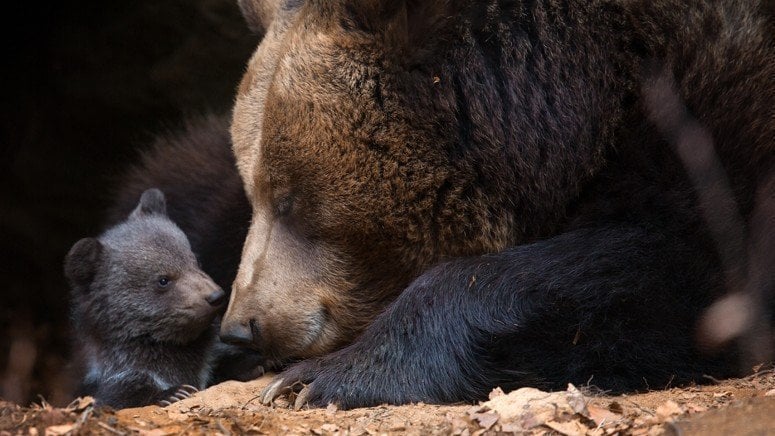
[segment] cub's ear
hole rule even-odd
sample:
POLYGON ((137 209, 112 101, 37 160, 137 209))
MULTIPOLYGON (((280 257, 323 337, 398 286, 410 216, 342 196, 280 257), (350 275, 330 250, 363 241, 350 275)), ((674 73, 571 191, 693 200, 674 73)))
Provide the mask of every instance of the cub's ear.
POLYGON ((238 4, 247 25, 249 29, 257 35, 262 36, 276 16, 277 12, 282 5, 291 0, 238 0, 238 4))
POLYGON ((84 238, 75 243, 66 256, 64 263, 64 272, 66 277, 73 286, 82 287, 86 287, 90 285, 102 260, 104 249, 102 243, 95 238, 84 238))
POLYGON ((138 205, 130 215, 130 219, 145 215, 158 215, 167 216, 166 202, 164 194, 158 189, 154 188, 151 188, 143 192, 138 205))

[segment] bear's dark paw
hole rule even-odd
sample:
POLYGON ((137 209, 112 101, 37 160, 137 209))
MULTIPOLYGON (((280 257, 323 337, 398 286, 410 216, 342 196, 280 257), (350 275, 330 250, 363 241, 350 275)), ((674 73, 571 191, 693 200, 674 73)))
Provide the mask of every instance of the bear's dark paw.
POLYGON ((324 366, 321 359, 309 359, 294 365, 274 378, 266 388, 261 392, 261 402, 267 405, 271 404, 274 400, 284 395, 289 395, 292 401, 295 395, 294 408, 298 409, 307 404, 314 406, 324 406, 327 404, 321 404, 322 396, 316 388, 314 381, 320 373, 324 371, 324 366))
POLYGON ((401 366, 401 362, 380 360, 371 355, 361 347, 337 351, 321 358, 308 359, 292 366, 275 377, 261 393, 260 398, 263 404, 269 405, 278 397, 286 395, 297 410, 305 406, 324 407, 332 403, 342 410, 384 404, 403 404, 416 401, 437 402, 441 400, 422 387, 422 383, 417 381, 426 379, 425 375, 412 372, 411 368, 418 368, 420 364, 410 363, 408 367, 401 366))
POLYGON ((161 407, 165 407, 170 405, 176 402, 189 398, 196 393, 199 392, 199 389, 193 386, 189 385, 182 385, 177 387, 169 389, 165 395, 167 397, 156 404, 161 407))
POLYGON ((268 405, 280 396, 287 395, 297 411, 305 406, 314 407, 325 407, 330 404, 334 404, 341 409, 348 409, 384 403, 392 403, 389 394, 373 387, 372 382, 384 375, 382 371, 375 371, 373 367, 351 359, 349 354, 340 352, 321 358, 305 360, 292 366, 278 376, 261 392, 261 401, 268 405))

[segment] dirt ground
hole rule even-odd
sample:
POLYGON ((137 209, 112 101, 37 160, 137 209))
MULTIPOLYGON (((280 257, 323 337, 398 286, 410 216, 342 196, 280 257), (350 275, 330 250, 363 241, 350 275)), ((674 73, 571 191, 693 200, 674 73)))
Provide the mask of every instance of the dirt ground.
POLYGON ((506 394, 497 389, 490 394, 490 400, 476 405, 458 405, 444 406, 417 404, 397 407, 385 406, 342 411, 331 405, 325 409, 291 410, 286 397, 270 407, 258 404, 257 395, 271 378, 265 377, 249 383, 227 382, 198 393, 192 397, 164 408, 153 406, 115 411, 107 408, 94 408, 90 398, 77 400, 65 408, 53 408, 44 401, 26 408, 0 400, 0 435, 18 434, 39 435, 88 434, 157 436, 179 434, 273 434, 306 435, 439 434, 464 435, 501 434, 626 435, 756 435, 775 434, 775 372, 767 370, 746 378, 722 381, 707 385, 654 391, 635 395, 607 396, 591 389, 569 385, 568 391, 551 393, 525 388, 506 394))

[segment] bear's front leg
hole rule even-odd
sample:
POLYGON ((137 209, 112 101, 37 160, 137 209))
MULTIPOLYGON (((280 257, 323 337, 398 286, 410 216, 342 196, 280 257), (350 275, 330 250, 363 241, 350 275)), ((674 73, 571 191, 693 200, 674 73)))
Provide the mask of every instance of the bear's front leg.
POLYGON ((701 355, 692 341, 696 317, 711 300, 710 295, 719 291, 720 276, 711 256, 672 236, 636 227, 615 227, 575 231, 533 244, 516 247, 499 253, 455 260, 435 267, 418 278, 349 346, 321 358, 304 361, 281 373, 262 393, 264 404, 289 391, 299 392, 295 406, 336 404, 341 408, 417 402, 442 403, 482 400, 496 385, 508 390, 526 386, 561 390, 569 383, 591 383, 611 392, 663 387, 668 383, 688 382, 705 374, 719 374, 718 361, 701 355))
POLYGON ((89 387, 84 393, 94 396, 97 406, 109 406, 115 409, 121 409, 131 407, 139 407, 158 403, 175 393, 178 387, 167 390, 159 386, 157 380, 146 372, 134 370, 128 370, 115 374, 110 375, 89 387))

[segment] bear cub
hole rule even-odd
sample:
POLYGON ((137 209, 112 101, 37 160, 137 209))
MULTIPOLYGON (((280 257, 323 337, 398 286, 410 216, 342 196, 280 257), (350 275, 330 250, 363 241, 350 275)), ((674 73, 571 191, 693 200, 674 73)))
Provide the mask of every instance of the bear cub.
POLYGON ((72 247, 65 260, 65 274, 72 287, 72 319, 77 338, 75 355, 82 373, 79 395, 91 395, 99 405, 123 408, 173 401, 205 387, 210 379, 217 349, 215 318, 221 313, 228 295, 200 268, 186 236, 168 217, 164 193, 154 188, 145 191, 136 207, 126 220, 109 229, 97 238, 84 238, 72 247))

